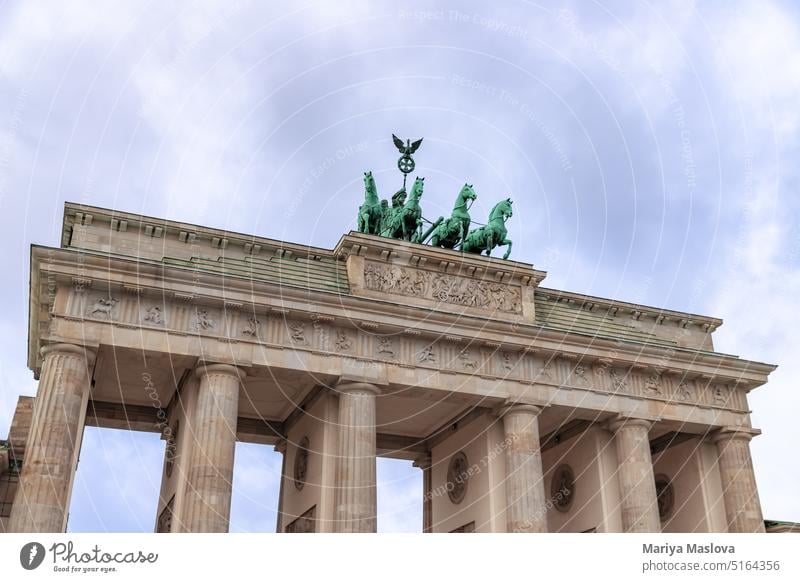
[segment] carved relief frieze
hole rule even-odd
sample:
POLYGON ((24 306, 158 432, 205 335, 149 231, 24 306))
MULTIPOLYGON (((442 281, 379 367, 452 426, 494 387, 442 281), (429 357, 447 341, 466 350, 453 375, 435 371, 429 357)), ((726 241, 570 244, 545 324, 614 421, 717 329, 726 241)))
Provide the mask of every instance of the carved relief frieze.
POLYGON ((119 301, 117 298, 110 296, 99 296, 89 306, 87 314, 89 317, 101 319, 112 320, 114 317, 114 309, 119 301))
POLYGON ((535 380, 544 383, 557 383, 557 379, 555 367, 555 358, 545 356, 542 360, 537 360, 538 366, 535 380))
POLYGON ((477 280, 455 275, 434 272, 379 263, 367 262, 365 266, 364 279, 366 288, 372 291, 377 291, 438 302, 476 308, 514 313, 522 313, 522 292, 519 286, 496 282, 477 280))
POLYGON ((297 344, 307 344, 307 327, 305 323, 300 321, 287 321, 286 326, 290 342, 297 344))
POLYGON ((395 342, 394 338, 389 336, 375 336, 376 342, 376 354, 379 358, 393 360, 397 358, 395 342))
POLYGON ((726 385, 716 383, 711 385, 710 396, 710 404, 717 406, 724 406, 727 404, 730 397, 730 388, 726 385))
POLYGON ((343 329, 337 329, 336 332, 335 346, 337 351, 342 352, 349 352, 353 350, 354 339, 347 330, 343 329))
POLYGON ((575 363, 569 373, 570 380, 570 384, 577 387, 588 387, 592 385, 592 381, 589 378, 591 371, 585 363, 578 361, 580 362, 575 363))
POLYGON ((416 362, 423 364, 437 364, 438 361, 437 352, 435 348, 435 344, 427 344, 422 347, 416 354, 416 362))
POLYGON ((612 392, 631 393, 631 388, 629 372, 628 370, 622 368, 610 367, 608 372, 608 376, 610 381, 610 388, 612 392))
POLYGON ((197 307, 194 314, 193 331, 204 332, 212 331, 216 328, 217 323, 210 309, 203 307, 197 307))
POLYGON ((509 351, 504 351, 499 354, 500 365, 500 369, 505 373, 509 373, 513 371, 516 367, 517 361, 515 361, 515 357, 509 351))
POLYGON ((260 337, 261 321, 254 315, 249 315, 246 319, 241 331, 242 335, 249 338, 256 339, 260 337))
POLYGON ((664 401, 680 405, 700 405, 740 411, 747 411, 746 392, 750 386, 744 381, 722 381, 716 376, 686 375, 676 367, 625 363, 609 357, 597 359, 518 346, 465 338, 459 335, 442 335, 435 339, 417 329, 407 329, 399 333, 379 333, 376 327, 337 327, 333 318, 329 316, 301 320, 296 313, 277 309, 267 310, 268 315, 255 316, 255 305, 236 309, 211 303, 196 305, 194 298, 157 300, 146 293, 126 295, 116 288, 101 293, 84 285, 79 288, 65 288, 70 296, 59 304, 61 313, 54 313, 49 333, 55 335, 55 329, 68 334, 69 321, 86 320, 123 327, 142 326, 152 331, 158 329, 177 334, 196 334, 218 337, 226 332, 230 317, 236 317, 233 331, 240 340, 250 340, 281 347, 307 350, 374 361, 391 362, 398 366, 433 368, 453 373, 491 375, 523 382, 565 387, 576 390, 589 390, 664 401), (71 312, 81 305, 81 311, 74 317, 71 312))
POLYGON ((673 400, 680 402, 696 402, 696 395, 694 383, 691 379, 680 379, 676 384, 673 400))
POLYGON ((656 371, 650 371, 645 373, 643 378, 644 382, 644 395, 652 397, 663 398, 665 394, 661 373, 656 371))
POLYGON ((472 354, 472 350, 468 347, 461 348, 458 353, 458 367, 463 370, 468 371, 477 371, 479 364, 477 360, 472 354))
POLYGON ((155 305, 144 308, 142 316, 142 321, 149 324, 154 325, 160 325, 164 324, 165 319, 164 315, 164 311, 162 307, 155 305))

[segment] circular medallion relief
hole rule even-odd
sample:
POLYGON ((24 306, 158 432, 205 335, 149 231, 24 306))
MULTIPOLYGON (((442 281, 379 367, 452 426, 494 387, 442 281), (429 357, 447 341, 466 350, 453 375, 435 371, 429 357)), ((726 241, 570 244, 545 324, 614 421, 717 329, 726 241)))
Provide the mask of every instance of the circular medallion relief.
POLYGON ((672 513, 674 505, 674 488, 668 476, 661 474, 655 475, 655 483, 658 507, 660 519, 663 521, 669 518, 672 513))
POLYGON ((298 443, 294 461, 294 482, 295 486, 298 490, 302 490, 306 482, 308 466, 308 461, 309 453, 308 449, 309 445, 309 441, 308 437, 303 437, 298 443))
POLYGON ((573 471, 569 464, 562 464, 554 471, 551 483, 551 498, 555 508, 559 511, 564 512, 569 511, 575 496, 575 481, 573 471))
POLYGON ((451 457, 447 473, 447 480, 446 487, 450 501, 455 504, 459 504, 464 499, 466 492, 469 474, 468 473, 468 463, 466 455, 461 451, 451 457))

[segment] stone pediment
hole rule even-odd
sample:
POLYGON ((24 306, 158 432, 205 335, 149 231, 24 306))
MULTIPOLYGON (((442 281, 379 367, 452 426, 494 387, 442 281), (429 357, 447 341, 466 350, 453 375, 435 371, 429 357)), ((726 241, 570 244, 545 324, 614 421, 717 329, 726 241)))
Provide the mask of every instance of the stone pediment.
POLYGON ((351 294, 424 308, 435 309, 485 317, 493 317, 530 322, 535 321, 534 289, 546 276, 546 272, 535 270, 530 264, 469 254, 359 233, 352 232, 341 238, 334 251, 336 257, 346 262, 351 294))

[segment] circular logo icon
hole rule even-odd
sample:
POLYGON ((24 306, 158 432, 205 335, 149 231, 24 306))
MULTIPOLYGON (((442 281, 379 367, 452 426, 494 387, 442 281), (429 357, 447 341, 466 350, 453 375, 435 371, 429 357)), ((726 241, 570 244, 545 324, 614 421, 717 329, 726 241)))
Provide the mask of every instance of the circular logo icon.
POLYGON ((37 542, 29 542, 23 546, 20 552, 20 562, 23 568, 27 570, 33 570, 40 566, 44 559, 46 554, 44 546, 37 542))

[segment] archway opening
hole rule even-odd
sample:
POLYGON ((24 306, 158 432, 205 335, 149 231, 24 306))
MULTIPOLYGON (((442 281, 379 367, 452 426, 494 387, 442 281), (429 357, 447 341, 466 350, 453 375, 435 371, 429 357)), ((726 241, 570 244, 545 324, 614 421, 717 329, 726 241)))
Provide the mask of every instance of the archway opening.
POLYGON ((275 532, 282 463, 282 455, 274 450, 273 446, 267 445, 237 442, 234 464, 232 497, 231 502, 230 532, 264 533, 275 532))
POLYGON ((379 532, 390 533, 412 532, 417 533, 422 532, 423 507, 423 490, 422 471, 412 466, 412 461, 384 458, 377 458, 377 528, 379 532))
POLYGON ((84 431, 80 457, 74 483, 66 532, 153 532, 162 477, 165 443, 157 433, 86 426, 84 431))

